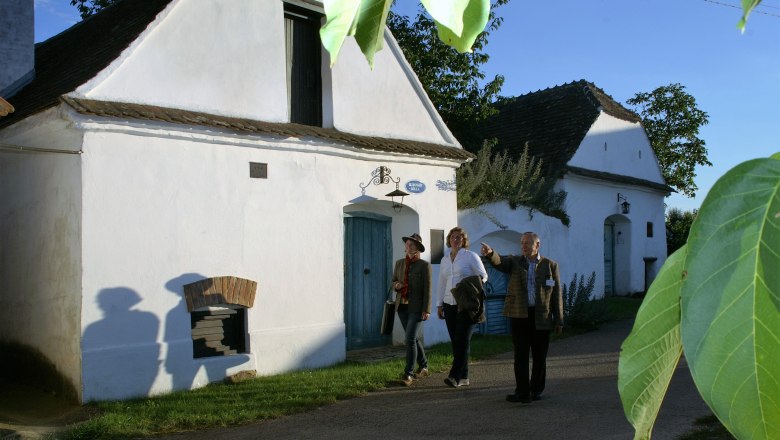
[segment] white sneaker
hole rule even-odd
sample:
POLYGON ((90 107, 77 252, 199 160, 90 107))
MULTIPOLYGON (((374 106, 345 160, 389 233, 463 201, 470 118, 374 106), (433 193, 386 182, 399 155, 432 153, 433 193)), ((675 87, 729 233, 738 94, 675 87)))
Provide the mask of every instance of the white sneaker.
POLYGON ((449 378, 444 379, 445 384, 446 384, 452 387, 458 387, 459 385, 458 381, 455 379, 451 377, 447 377, 449 378))
POLYGON ((469 379, 462 379, 458 381, 458 386, 469 386, 470 384, 470 383, 469 379))

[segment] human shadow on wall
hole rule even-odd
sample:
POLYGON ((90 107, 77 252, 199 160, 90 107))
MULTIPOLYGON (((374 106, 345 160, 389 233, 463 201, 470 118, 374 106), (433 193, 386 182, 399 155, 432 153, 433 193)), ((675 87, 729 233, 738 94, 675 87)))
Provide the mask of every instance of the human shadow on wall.
MULTIPOLYGON (((183 286, 192 283, 205 280, 209 278, 197 273, 185 273, 166 282, 165 288, 179 298, 179 302, 166 314, 164 340, 167 345, 167 354, 165 358, 165 368, 172 378, 172 386, 176 390, 193 388, 193 383, 201 368, 205 369, 208 382, 213 382, 225 377, 228 369, 244 363, 249 359, 247 355, 237 354, 237 355, 194 358, 191 315, 187 308, 183 286)), ((196 383, 198 387, 207 383, 196 383)))
POLYGON ((102 319, 89 325, 84 332, 82 342, 86 362, 84 388, 85 396, 87 400, 149 395, 159 370, 160 345, 157 341, 160 324, 158 318, 152 313, 131 308, 141 302, 142 298, 136 291, 125 287, 102 288, 96 297, 96 302, 104 314, 102 319))

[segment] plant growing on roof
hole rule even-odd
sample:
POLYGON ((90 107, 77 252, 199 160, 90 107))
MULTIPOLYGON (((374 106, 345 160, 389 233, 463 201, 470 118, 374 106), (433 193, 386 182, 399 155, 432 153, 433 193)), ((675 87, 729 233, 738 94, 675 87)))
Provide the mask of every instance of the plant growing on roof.
POLYGON ((484 143, 475 160, 460 167, 456 172, 457 201, 459 209, 477 208, 482 205, 499 201, 506 201, 513 210, 523 206, 551 215, 563 212, 563 216, 555 215, 568 225, 568 218, 562 208, 566 192, 553 190, 554 181, 545 178, 542 173, 542 160, 530 155, 527 144, 517 161, 513 161, 505 151, 492 155, 492 141, 484 143))

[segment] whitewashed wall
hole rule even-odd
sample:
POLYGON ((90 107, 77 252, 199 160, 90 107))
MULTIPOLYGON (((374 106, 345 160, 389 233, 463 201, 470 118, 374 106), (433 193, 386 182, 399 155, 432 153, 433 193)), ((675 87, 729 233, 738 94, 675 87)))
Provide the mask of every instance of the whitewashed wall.
MULTIPOLYGON (((81 255, 79 251, 81 220, 81 172, 79 155, 0 150, 0 285, 4 286, 0 298, 0 340, 24 345, 45 355, 76 391, 80 386, 80 327, 81 255)), ((25 126, 38 128, 33 132, 25 130, 6 130, 0 133, 0 143, 13 146, 46 148, 69 151, 79 151, 77 134, 51 121, 51 111, 26 121, 25 126), (55 131, 59 133, 58 138, 51 135, 55 131)))
MULTIPOLYGON (((38 304, 25 300, 15 304, 20 315, 10 316, 3 334, 37 348, 62 368, 80 391, 82 400, 125 398, 200 386, 246 368, 267 374, 331 364, 345 358, 343 254, 344 213, 353 210, 371 210, 393 216, 393 259, 404 255, 400 237, 415 231, 428 238, 430 229, 448 229, 456 224, 455 192, 439 190, 435 182, 454 179, 455 161, 356 150, 309 139, 251 138, 222 132, 163 124, 84 117, 63 106, 45 112, 52 127, 39 126, 42 116, 34 116, 0 132, 4 141, 53 148, 66 140, 71 148, 85 151, 81 156, 11 156, 0 152, 4 195, 37 178, 36 184, 2 202, 4 231, 20 231, 21 239, 6 237, 15 247, 3 249, 2 258, 30 265, 29 273, 4 271, 1 280, 40 301, 54 302, 44 307, 45 328, 33 334, 23 320, 42 313, 38 304), (254 307, 248 311, 249 354, 193 361, 189 314, 181 299, 181 286, 204 277, 231 275, 259 281, 254 307), (379 165, 390 166, 394 177, 425 182, 427 191, 406 197, 404 211, 394 214, 383 195, 394 188, 370 186, 365 194, 380 201, 360 203, 360 187, 379 165), (249 179, 249 162, 268 163, 268 179, 249 179)), ((121 56, 71 95, 92 99, 147 104, 274 122, 287 122, 282 1, 241 2, 174 0, 121 56)), ((349 132, 459 146, 431 106, 390 36, 371 73, 352 39, 346 40, 336 68, 331 71, 324 54, 323 98, 325 125, 349 132)), ((447 335, 442 322, 435 322, 425 336, 447 335)))
MULTIPOLYGON (((83 128, 100 130, 86 133, 84 161, 83 270, 84 399, 117 398, 161 392, 205 384, 246 368, 264 375, 331 364, 345 359, 343 259, 343 211, 375 209, 398 219, 393 224, 394 259, 403 256, 401 236, 454 223, 455 193, 437 191, 435 181, 451 178, 454 164, 424 160, 419 164, 399 162, 385 155, 348 153, 321 143, 276 139, 242 139, 214 133, 193 134, 142 126, 130 128, 85 122, 83 128), (221 275, 233 275, 258 281, 258 294, 248 315, 250 354, 195 361, 191 357, 190 319, 181 298, 180 286, 190 280, 221 275), (360 196, 360 184, 369 181, 371 171, 380 165, 390 166, 395 176, 426 181, 428 191, 405 198, 406 208, 397 216, 386 202, 373 206, 350 206, 350 201, 360 196), (267 162, 269 179, 249 179, 249 162, 267 162), (157 330, 136 328, 137 320, 146 321, 157 330)), ((380 199, 393 188, 371 185, 366 195, 380 199)))
POLYGON ((567 165, 632 177, 662 184, 664 183, 660 167, 645 132, 639 123, 633 123, 619 119, 602 112, 592 126, 574 155, 567 165))

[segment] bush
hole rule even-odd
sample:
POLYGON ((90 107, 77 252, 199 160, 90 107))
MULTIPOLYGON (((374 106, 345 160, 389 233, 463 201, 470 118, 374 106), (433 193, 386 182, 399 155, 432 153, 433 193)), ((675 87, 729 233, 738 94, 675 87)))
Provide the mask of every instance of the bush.
POLYGON ((593 299, 592 296, 595 284, 596 274, 594 270, 586 283, 583 275, 578 278, 577 274, 575 273, 571 282, 567 285, 563 285, 562 295, 565 320, 567 326, 585 330, 592 330, 597 328, 600 323, 605 322, 609 320, 609 314, 608 305, 606 298, 598 299, 593 299))

